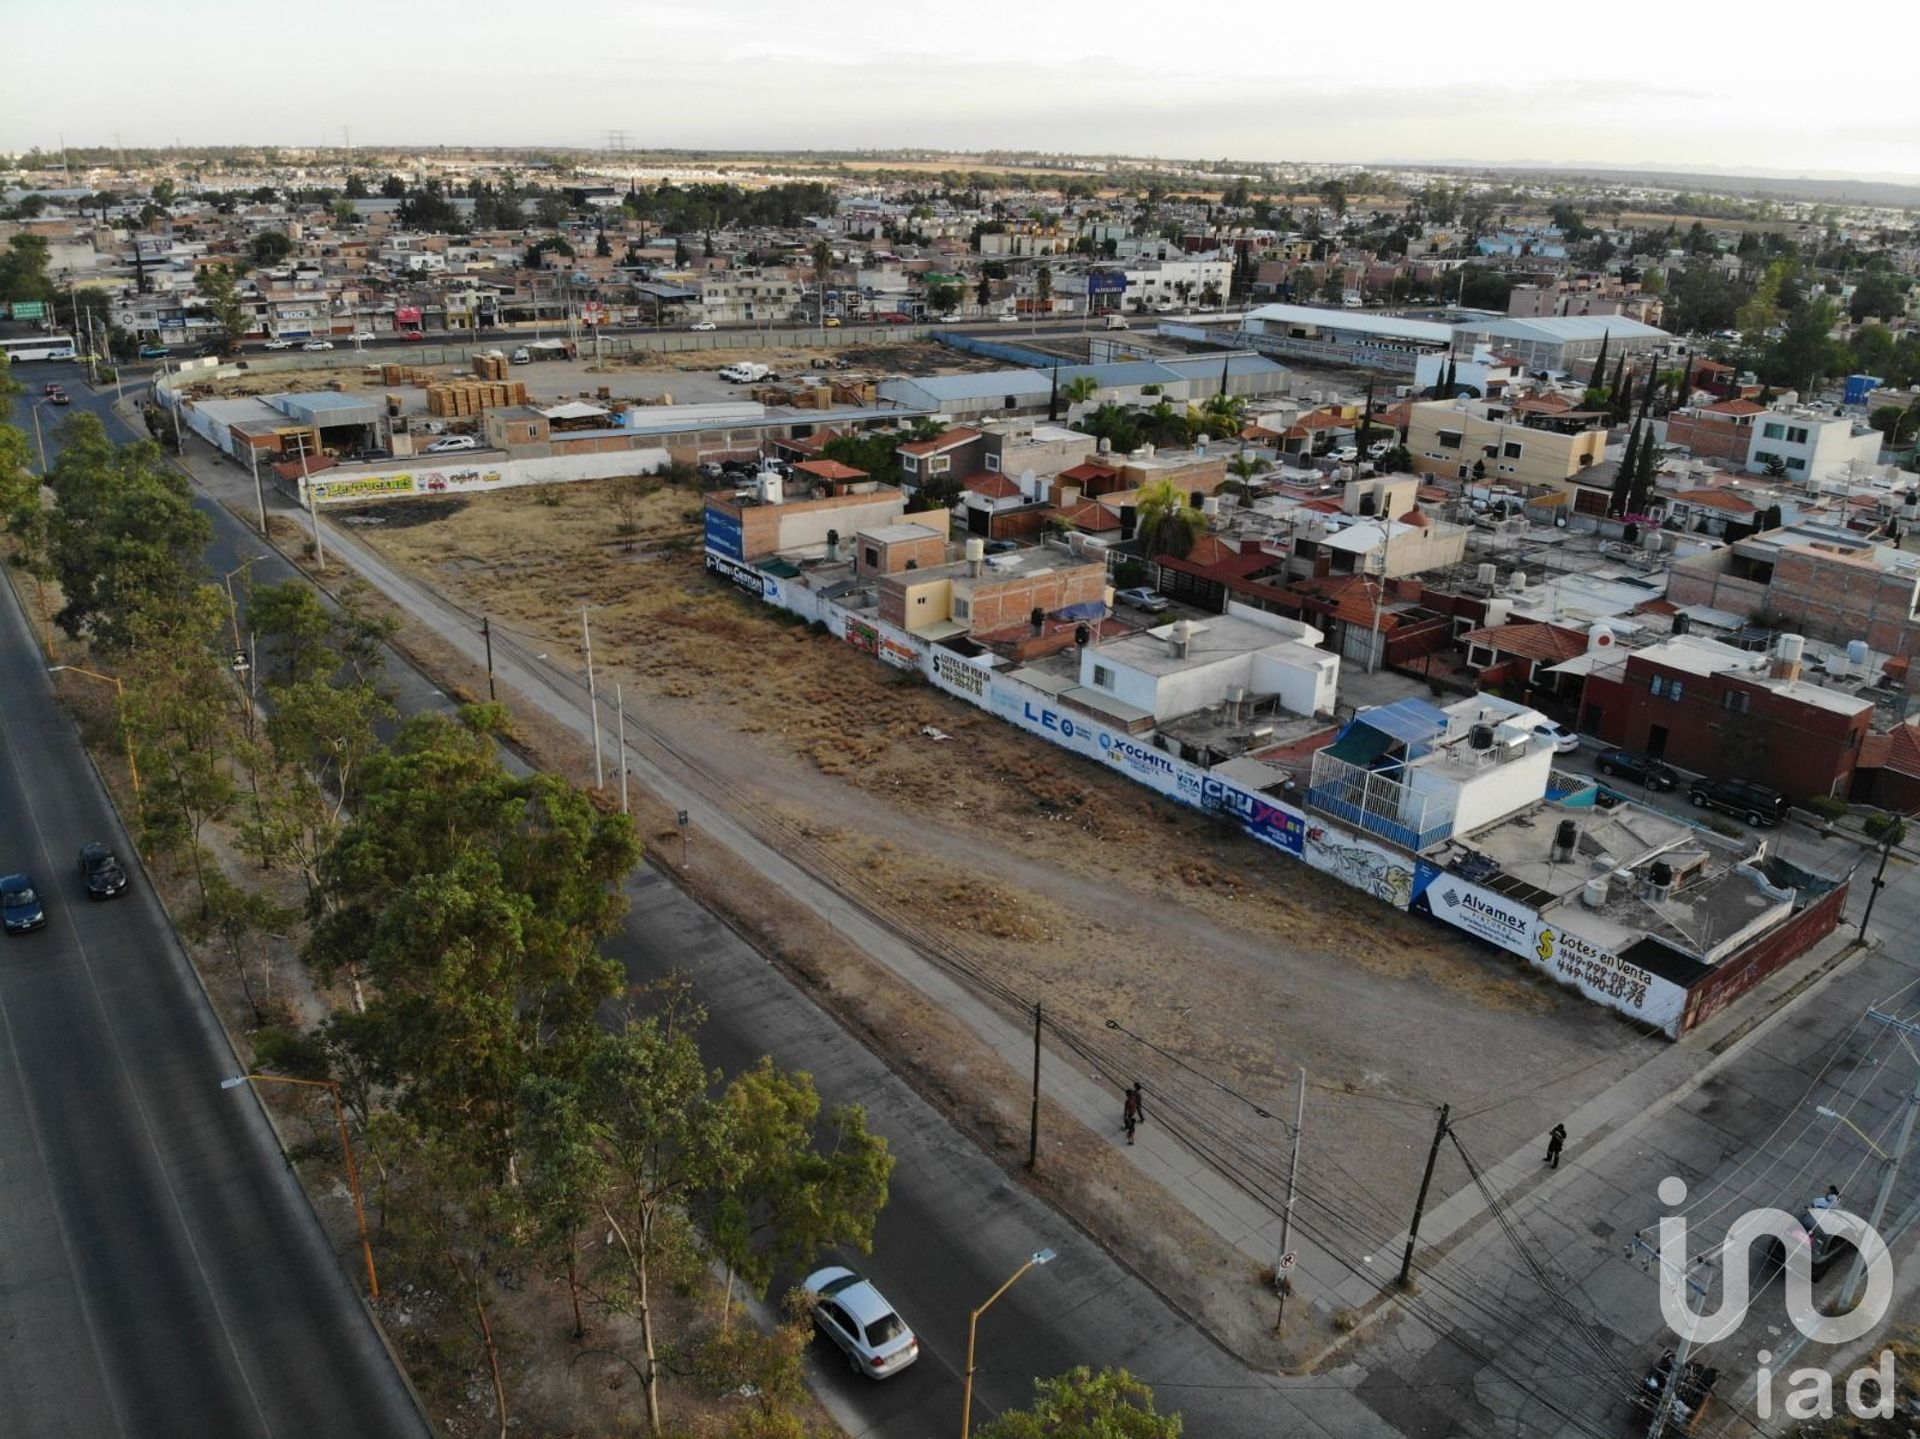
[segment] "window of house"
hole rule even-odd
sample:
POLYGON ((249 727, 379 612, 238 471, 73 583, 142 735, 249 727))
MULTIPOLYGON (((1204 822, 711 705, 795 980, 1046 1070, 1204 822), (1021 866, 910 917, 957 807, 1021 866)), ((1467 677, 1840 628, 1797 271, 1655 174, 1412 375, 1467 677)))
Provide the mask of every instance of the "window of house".
POLYGON ((1664 697, 1670 700, 1679 700, 1683 692, 1683 681, 1677 677, 1670 677, 1656 674, 1650 680, 1650 694, 1656 698, 1664 697))
POLYGON ((985 458, 985 469, 989 472, 999 473, 1001 465, 1000 458, 997 454, 987 454, 985 458))
POLYGON ((1763 465, 1770 464, 1780 460, 1780 456, 1772 452, 1756 450, 1753 454, 1754 461, 1763 465))
POLYGON ((1111 689, 1113 684, 1113 672, 1109 667, 1095 664, 1092 671, 1092 681, 1095 687, 1111 689))
POLYGON ((1437 435, 1439 445, 1444 449, 1459 450, 1462 440, 1462 432, 1442 430, 1437 435))
POLYGON ((900 456, 900 462, 903 473, 910 474, 917 473, 918 467, 918 461, 917 457, 909 454, 900 456))
POLYGON ((1519 442, 1513 442, 1509 441, 1504 444, 1502 452, 1505 458, 1512 460, 1520 458, 1524 446, 1519 442))
POLYGON ((928 464, 928 473, 933 474, 948 473, 951 463, 949 456, 936 456, 930 458, 928 464))
POLYGON ((1805 470, 1806 466, 1806 460, 1796 457, 1788 457, 1785 462, 1787 470, 1805 470))
POLYGON ((1723 695, 1723 708, 1729 712, 1737 714, 1744 714, 1749 711, 1750 703, 1750 696, 1746 691, 1730 690, 1723 695))
POLYGON ((964 596, 956 595, 952 601, 951 611, 954 618, 963 620, 970 618, 970 599, 964 596))
POLYGON ((1807 442, 1809 431, 1802 427, 1788 427, 1786 434, 1786 439, 1790 444, 1802 445, 1807 442))
POLYGON ((1766 423, 1763 428, 1763 436, 1768 439, 1780 439, 1784 437, 1786 428, 1782 423, 1766 423))
POLYGON ((867 567, 877 569, 880 563, 878 547, 869 546, 864 548, 864 563, 867 567))

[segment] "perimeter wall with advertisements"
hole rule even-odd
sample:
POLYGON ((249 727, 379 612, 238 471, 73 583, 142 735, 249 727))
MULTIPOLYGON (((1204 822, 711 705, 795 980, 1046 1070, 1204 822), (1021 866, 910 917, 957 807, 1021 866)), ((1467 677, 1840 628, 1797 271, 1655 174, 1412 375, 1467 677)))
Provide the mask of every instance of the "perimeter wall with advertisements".
MULTIPOLYGON (((1704 1004, 1689 988, 1652 973, 1522 904, 1295 804, 1233 783, 1100 721, 1003 672, 997 656, 960 654, 881 621, 870 611, 848 610, 809 589, 708 548, 705 564, 711 573, 763 601, 821 623, 852 647, 898 669, 918 672, 937 688, 1043 740, 1111 769, 1169 799, 1234 820, 1249 836, 1397 909, 1420 914, 1496 945, 1595 1002, 1675 1039, 1727 1000, 1723 994, 1704 1004)), ((1831 931, 1846 893, 1845 884, 1718 966, 1695 989, 1714 991, 1717 973, 1749 986, 1831 931)))

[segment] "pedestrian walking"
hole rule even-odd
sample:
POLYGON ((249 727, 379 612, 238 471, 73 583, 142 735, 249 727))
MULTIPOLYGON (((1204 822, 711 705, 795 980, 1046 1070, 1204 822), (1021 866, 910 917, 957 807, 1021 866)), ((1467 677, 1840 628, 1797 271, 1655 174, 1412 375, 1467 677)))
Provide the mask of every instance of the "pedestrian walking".
POLYGON ((1567 1135, 1567 1131, 1563 1123, 1556 1123, 1549 1133, 1545 1160, 1553 1169, 1557 1169, 1567 1135))
POLYGON ((1123 1108, 1123 1125, 1129 1146, 1135 1144, 1135 1132, 1138 1125, 1144 1122, 1143 1091, 1141 1084, 1136 1081, 1125 1093, 1123 1108))

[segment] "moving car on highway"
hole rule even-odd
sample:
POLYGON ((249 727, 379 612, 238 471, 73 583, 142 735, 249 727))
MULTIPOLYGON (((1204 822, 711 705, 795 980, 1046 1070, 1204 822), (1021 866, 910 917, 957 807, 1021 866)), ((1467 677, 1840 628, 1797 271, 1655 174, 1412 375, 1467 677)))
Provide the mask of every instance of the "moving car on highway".
POLYGON ((853 1371, 877 1379, 891 1377, 918 1360, 919 1346, 916 1336, 871 1283, 844 1267, 833 1266, 815 1272, 802 1281, 816 1327, 844 1352, 853 1371))
POLYGON ((111 849, 102 842, 93 842, 82 847, 79 852, 79 870, 89 898, 96 900, 114 897, 125 893, 129 884, 126 872, 111 849))
POLYGON ((43 904, 30 875, 23 872, 0 877, 0 925, 7 934, 23 933, 45 927, 46 916, 43 904))

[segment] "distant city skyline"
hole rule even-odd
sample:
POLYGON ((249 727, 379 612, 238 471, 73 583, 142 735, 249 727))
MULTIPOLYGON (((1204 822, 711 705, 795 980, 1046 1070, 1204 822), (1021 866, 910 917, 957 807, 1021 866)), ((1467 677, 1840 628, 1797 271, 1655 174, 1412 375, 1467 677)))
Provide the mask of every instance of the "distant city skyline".
POLYGON ((584 0, 548 15, 484 0, 398 5, 342 0, 321 8, 186 0, 162 8, 73 0, 14 12, 0 69, 0 147, 213 145, 602 147, 615 130, 634 148, 1031 150, 1278 162, 1557 165, 1920 180, 1920 88, 1872 76, 1912 13, 1892 0, 1867 0, 1849 10, 1845 36, 1800 49, 1776 25, 1631 0, 1588 13, 1489 21, 1388 0, 1334 23, 1262 4, 1202 15, 1136 0, 1039 4, 978 0, 941 24, 923 10, 803 11, 767 0, 699 4, 584 0))

